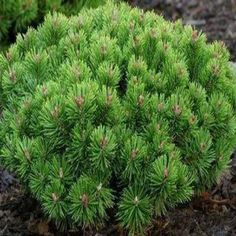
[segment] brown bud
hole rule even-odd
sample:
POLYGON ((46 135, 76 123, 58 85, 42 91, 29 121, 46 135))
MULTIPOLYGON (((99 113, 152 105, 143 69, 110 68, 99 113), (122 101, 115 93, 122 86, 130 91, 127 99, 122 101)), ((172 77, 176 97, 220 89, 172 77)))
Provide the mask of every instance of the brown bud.
POLYGON ((29 108, 30 104, 30 100, 25 100, 23 104, 26 109, 29 108))
POLYGON ((138 46, 140 43, 140 41, 138 37, 136 36, 135 35, 133 39, 134 45, 134 46, 138 46))
POLYGON ((75 67, 77 68, 73 68, 73 72, 76 78, 79 79, 81 75, 81 72, 79 67, 75 67))
POLYGON ((88 207, 89 199, 88 195, 87 194, 83 194, 81 197, 81 201, 82 205, 86 208, 88 207))
POLYGON ((33 57, 36 63, 39 63, 41 59, 41 58, 40 54, 37 53, 33 55, 33 57))
POLYGON ((26 159, 30 161, 31 159, 30 153, 28 149, 25 149, 24 151, 23 149, 24 155, 26 158, 26 159))
POLYGON ((168 47, 168 44, 165 44, 163 45, 164 51, 167 51, 168 47))
POLYGON ((135 24, 133 20, 131 23, 130 21, 130 26, 129 27, 131 31, 134 31, 135 24))
POLYGON ((9 77, 12 82, 16 82, 16 73, 13 69, 12 71, 10 71, 9 77))
POLYGON ((106 101, 107 105, 111 105, 113 98, 114 97, 110 94, 108 94, 106 98, 106 101))
POLYGON ((74 34, 70 36, 70 40, 72 44, 77 45, 80 43, 80 36, 78 34, 74 34))
POLYGON ((189 124, 192 125, 196 122, 196 118, 193 114, 189 119, 189 124))
POLYGON ((12 60, 12 56, 11 52, 7 52, 6 55, 7 60, 10 61, 12 60))
POLYGON ((220 45, 222 48, 226 47, 225 44, 225 42, 223 41, 219 41, 220 45))
POLYGON ((104 43, 102 46, 101 44, 101 53, 102 55, 106 55, 107 53, 107 47, 104 43))
POLYGON ((163 110, 164 106, 164 104, 162 102, 158 104, 157 108, 158 112, 161 112, 163 110))
POLYGON ((156 131, 158 131, 159 132, 161 128, 161 126, 158 122, 156 125, 156 131))
POLYGON ((213 64, 212 71, 215 76, 218 76, 220 71, 220 70, 219 66, 215 65, 214 66, 213 64))
POLYGON ((55 106, 54 110, 51 112, 51 113, 54 118, 58 118, 60 111, 60 107, 59 106, 55 106))
POLYGON ((56 17, 54 18, 52 23, 54 28, 58 28, 59 24, 59 22, 58 17, 56 17))
POLYGON ((144 21, 144 17, 145 15, 143 10, 141 10, 140 18, 139 18, 141 23, 142 22, 144 21))
POLYGON ((155 29, 151 29, 150 32, 150 34, 151 38, 156 39, 157 37, 157 33, 155 29))
POLYGON ((177 115, 177 116, 181 114, 182 112, 182 110, 180 106, 178 105, 174 105, 172 109, 175 115, 177 115))
POLYGON ((138 98, 138 105, 141 106, 144 104, 145 99, 143 95, 140 95, 138 98))
POLYGON ((175 157, 176 153, 176 151, 172 151, 170 154, 170 157, 173 157, 171 158, 175 157))
POLYGON ((168 168, 165 168, 164 173, 164 177, 165 179, 168 178, 169 174, 168 168))
POLYGON ((134 85, 140 84, 139 83, 139 81, 136 75, 133 79, 133 81, 134 85))
POLYGON ((204 150, 206 147, 207 146, 203 143, 201 143, 200 146, 200 150, 203 151, 204 151, 204 150))
POLYGON ((196 41, 198 37, 198 33, 197 30, 193 30, 192 33, 192 40, 195 41, 196 41))
POLYGON ((54 202, 57 202, 59 200, 59 196, 55 193, 52 193, 52 198, 54 202))
POLYGON ((42 93, 45 98, 48 94, 48 90, 46 86, 43 86, 42 89, 42 93))
POLYGON ((217 52, 214 52, 213 54, 213 58, 214 58, 218 59, 220 56, 221 55, 217 52))
POLYGON ((77 107, 81 108, 83 105, 85 100, 83 96, 79 96, 75 98, 75 102, 77 106, 77 107))
POLYGON ((108 141, 106 137, 103 137, 100 142, 100 145, 103 150, 105 149, 108 143, 108 141))
POLYGON ((137 157, 139 150, 137 149, 133 149, 131 153, 131 159, 133 160, 137 157))
POLYGON ((78 21, 78 26, 81 27, 85 26, 84 25, 84 20, 81 16, 79 17, 77 23, 78 21))
POLYGON ((184 68, 183 67, 179 65, 177 69, 178 70, 178 74, 181 76, 184 75, 184 68))
POLYGON ((160 149, 163 149, 165 144, 165 143, 166 142, 162 141, 159 146, 160 149))

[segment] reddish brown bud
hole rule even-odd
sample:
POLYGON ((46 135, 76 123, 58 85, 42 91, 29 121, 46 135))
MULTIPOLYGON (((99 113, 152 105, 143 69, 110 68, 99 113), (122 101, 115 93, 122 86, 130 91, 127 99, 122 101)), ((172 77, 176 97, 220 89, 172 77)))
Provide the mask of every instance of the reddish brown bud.
POLYGON ((133 160, 137 157, 139 150, 138 149, 134 149, 133 151, 132 149, 131 156, 132 161, 133 160))
POLYGON ((197 30, 193 30, 192 33, 192 40, 195 41, 196 41, 198 37, 198 33, 197 30))
POLYGON ((30 100, 25 100, 23 104, 25 108, 29 108, 30 104, 30 100))
POLYGON ((165 168, 164 173, 164 177, 165 179, 168 178, 169 174, 168 168, 165 168))
POLYGON ((135 76, 133 79, 133 81, 134 85, 140 84, 139 83, 139 81, 137 77, 135 76))
POLYGON ((37 53, 33 55, 33 57, 36 63, 39 63, 41 59, 41 58, 40 54, 37 53))
POLYGON ((16 73, 13 69, 12 71, 10 71, 9 77, 12 82, 16 82, 16 73))
POLYGON ((156 129, 158 132, 159 132, 161 128, 161 125, 158 123, 157 122, 156 129))
POLYGON ((42 93, 45 98, 48 94, 48 90, 46 86, 43 86, 42 89, 42 93))
POLYGON ((189 119, 189 124, 192 125, 196 122, 196 118, 193 114, 189 119))
POLYGON ((163 110, 164 106, 164 104, 162 102, 158 104, 157 108, 158 112, 161 112, 163 110))
POLYGON ((133 20, 132 23, 131 21, 129 27, 131 31, 134 31, 135 24, 133 20))
POLYGON ((204 151, 204 150, 206 147, 207 146, 203 143, 201 143, 200 146, 200 150, 203 151, 204 151))
POLYGON ((134 45, 134 46, 138 46, 140 43, 140 41, 138 37, 136 36, 135 35, 133 39, 134 45))
POLYGON ((100 145, 102 149, 105 149, 108 143, 108 141, 106 137, 103 137, 100 142, 100 145))
POLYGON ((10 61, 12 60, 12 56, 11 52, 7 52, 6 55, 7 60, 10 61))
POLYGON ((55 106, 54 110, 51 112, 51 113, 54 118, 58 118, 58 117, 60 113, 60 107, 59 106, 55 106))
POLYGON ((220 70, 219 66, 215 65, 214 66, 213 64, 212 71, 215 76, 218 76, 220 71, 220 70))
POLYGON ((166 142, 162 141, 159 146, 160 149, 163 149, 165 144, 165 143, 166 142))
POLYGON ((167 51, 168 47, 168 44, 165 44, 163 45, 164 51, 167 51))
POLYGON ((87 194, 83 194, 81 197, 81 201, 82 205, 86 208, 88 207, 89 199, 88 195, 87 194))
POLYGON ((84 97, 83 96, 79 96, 75 98, 75 102, 77 106, 77 107, 81 108, 83 105, 85 101, 84 97))
POLYGON ((156 39, 157 38, 157 34, 156 29, 152 29, 151 28, 150 33, 151 38, 156 39))
POLYGON ((144 104, 145 99, 143 95, 140 95, 138 99, 138 105, 141 106, 144 104))
POLYGON ((79 79, 81 75, 81 72, 79 67, 78 66, 74 66, 72 69, 72 71, 76 78, 79 79))
POLYGON ((145 15, 143 10, 141 10, 140 18, 139 18, 141 23, 142 22, 144 21, 144 17, 145 15))
POLYGON ((180 76, 184 75, 184 68, 183 67, 179 65, 177 69, 178 73, 180 76))
POLYGON ((172 109, 174 113, 174 114, 178 116, 179 115, 182 113, 182 110, 180 106, 179 105, 175 105, 175 107, 174 105, 172 109))

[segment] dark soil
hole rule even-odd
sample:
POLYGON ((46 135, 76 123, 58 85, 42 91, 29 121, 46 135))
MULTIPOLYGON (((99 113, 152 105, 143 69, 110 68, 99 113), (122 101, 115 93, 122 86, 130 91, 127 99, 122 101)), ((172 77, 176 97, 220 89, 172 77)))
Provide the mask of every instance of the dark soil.
MULTIPOLYGON (((206 236, 210 235, 219 236, 227 236, 236 235, 236 153, 232 158, 232 162, 231 169, 224 174, 219 184, 209 191, 194 199, 190 203, 169 212, 167 216, 160 218, 153 222, 153 227, 148 230, 147 235, 153 235, 186 236, 190 235, 195 236, 206 236)), ((228 47, 231 53, 231 59, 236 61, 236 48, 233 43, 236 43, 236 0, 144 0, 130 0, 134 5, 138 5, 146 9, 154 9, 158 12, 163 14, 165 18, 174 20, 182 17, 184 23, 193 25, 198 29, 203 31, 207 34, 209 41, 216 40, 223 40, 228 47)), ((12 236, 43 235, 47 236, 54 235, 89 235, 102 236, 125 235, 125 232, 119 231, 119 227, 115 224, 109 225, 99 232, 94 231, 84 232, 70 232, 63 234, 58 232, 53 224, 45 219, 38 203, 27 195, 15 178, 15 177, 2 169, 0 169, 0 236, 12 236)))
POLYGON ((236 0, 129 0, 134 5, 139 6, 145 9, 153 9, 157 12, 164 15, 165 19, 175 20, 181 18, 185 24, 190 24, 194 26, 198 29, 206 33, 209 41, 220 40, 224 41, 230 51, 231 55, 231 60, 236 62, 236 49, 235 45, 236 41, 236 0))

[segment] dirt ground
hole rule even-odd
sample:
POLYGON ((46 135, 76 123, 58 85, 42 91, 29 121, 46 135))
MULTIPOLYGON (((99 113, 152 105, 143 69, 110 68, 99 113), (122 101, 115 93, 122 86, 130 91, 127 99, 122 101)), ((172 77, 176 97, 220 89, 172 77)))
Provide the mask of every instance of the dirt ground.
MULTIPOLYGON (((213 187, 210 191, 206 192, 201 196, 194 199, 189 203, 169 212, 167 216, 158 219, 153 223, 154 227, 147 232, 148 235, 175 236, 186 236, 190 235, 195 236, 207 236, 211 235, 218 236, 230 236, 236 235, 236 154, 232 156, 232 161, 230 170, 224 174, 218 185, 213 187)), ((207 34, 209 41, 216 40, 223 40, 230 50, 232 60, 236 61, 236 48, 234 44, 236 43, 236 0, 155 0, 131 0, 131 4, 140 6, 145 9, 154 9, 159 13, 163 14, 167 19, 174 19, 182 18, 185 24, 192 24, 198 29, 203 31, 207 34)), ((37 202, 28 196, 27 196, 15 177, 15 176, 0 168, 0 236, 12 236, 43 235, 47 236, 58 235, 89 235, 102 236, 125 235, 119 229, 117 225, 110 223, 104 229, 99 232, 94 231, 84 232, 69 232, 65 234, 58 232, 53 224, 45 219, 37 202)))

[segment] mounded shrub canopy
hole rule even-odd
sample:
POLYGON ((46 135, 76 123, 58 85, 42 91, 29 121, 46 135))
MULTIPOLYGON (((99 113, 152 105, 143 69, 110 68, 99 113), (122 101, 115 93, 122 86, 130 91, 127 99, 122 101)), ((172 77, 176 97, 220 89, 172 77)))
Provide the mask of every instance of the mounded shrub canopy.
POLYGON ((218 41, 208 45, 204 34, 200 33, 188 26, 183 26, 181 22, 171 23, 151 12, 144 13, 140 10, 131 8, 125 4, 117 5, 109 3, 95 10, 83 10, 78 16, 67 18, 60 14, 47 15, 45 22, 36 30, 30 28, 26 34, 18 37, 17 41, 0 60, 1 100, 3 112, 1 124, 1 161, 11 170, 15 171, 34 196, 38 199, 47 215, 56 221, 75 226, 90 227, 102 225, 112 213, 118 222, 132 234, 137 233, 143 234, 153 217, 163 214, 170 208, 190 199, 193 195, 212 185, 228 165, 230 156, 235 146, 235 128, 236 84, 229 67, 229 55, 224 45, 218 41))

